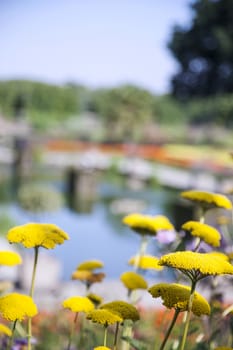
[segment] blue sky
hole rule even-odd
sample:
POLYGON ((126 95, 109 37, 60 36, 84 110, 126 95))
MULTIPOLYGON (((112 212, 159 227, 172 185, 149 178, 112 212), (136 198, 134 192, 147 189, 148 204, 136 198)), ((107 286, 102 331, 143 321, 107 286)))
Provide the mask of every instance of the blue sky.
POLYGON ((14 78, 32 79, 60 84, 70 81, 86 85, 92 88, 118 85, 125 83, 130 83, 138 85, 157 93, 167 92, 169 88, 169 79, 178 67, 166 46, 174 24, 188 25, 191 15, 189 7, 190 0, 0 0, 0 79, 10 79, 14 78))

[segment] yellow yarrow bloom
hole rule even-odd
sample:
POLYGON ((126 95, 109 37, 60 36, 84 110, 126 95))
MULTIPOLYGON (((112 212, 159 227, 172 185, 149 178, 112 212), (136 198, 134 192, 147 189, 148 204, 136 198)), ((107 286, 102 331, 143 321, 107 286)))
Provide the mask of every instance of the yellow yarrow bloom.
POLYGON ((1 323, 0 326, 0 335, 6 335, 10 337, 12 334, 12 332, 10 328, 5 325, 1 323))
POLYGON ((213 208, 223 208, 228 210, 232 209, 232 204, 230 200, 224 195, 223 194, 208 192, 208 191, 188 190, 190 191, 185 191, 181 193, 181 197, 192 201, 196 203, 199 203, 205 210, 213 208))
POLYGON ((74 312, 84 312, 86 313, 94 309, 94 305, 90 300, 88 297, 78 296, 72 296, 74 297, 70 297, 64 300, 62 304, 64 308, 67 308, 74 312))
POLYGON ((159 258, 149 255, 144 255, 142 256, 137 256, 131 257, 129 261, 128 262, 129 265, 135 266, 136 262, 138 268, 146 270, 150 269, 157 270, 161 270, 164 268, 160 265, 158 265, 159 258))
POLYGON ((69 236, 62 230, 57 226, 53 224, 39 223, 29 223, 24 225, 14 227, 10 229, 7 235, 7 238, 10 243, 21 243, 24 247, 28 248, 39 247, 43 247, 47 249, 53 249, 57 244, 61 244, 65 242, 64 241, 69 239, 69 236))
POLYGON ((89 312, 86 317, 92 321, 92 322, 101 324, 105 326, 107 326, 113 324, 117 322, 122 322, 123 320, 120 316, 106 309, 97 309, 89 312))
POLYGON ((33 300, 30 296, 17 293, 10 293, 10 294, 0 297, 0 313, 3 318, 9 321, 14 321, 18 320, 22 321, 25 317, 30 317, 30 318, 36 315, 38 311, 37 312, 37 307, 33 300))
POLYGON ((93 349, 95 350, 112 350, 108 347, 104 346, 98 346, 93 349))
POLYGON ((219 347, 215 348, 215 350, 233 350, 233 348, 229 347, 219 347))
POLYGON ((185 231, 189 232, 192 236, 198 237, 206 243, 213 246, 213 247, 217 247, 220 246, 221 235, 220 234, 215 228, 209 225, 200 222, 194 221, 189 221, 185 223, 184 223, 181 228, 185 231))
POLYGON ((77 270, 72 273, 72 279, 75 280, 79 280, 86 283, 90 284, 90 285, 97 282, 101 282, 105 277, 105 273, 100 272, 98 273, 93 273, 92 271, 88 270, 77 270))
POLYGON ((121 280, 127 289, 131 290, 142 289, 147 289, 147 283, 145 279, 139 274, 135 272, 131 271, 127 271, 129 272, 124 272, 120 277, 121 280))
POLYGON ((160 258, 159 262, 162 266, 166 266, 175 268, 181 270, 182 272, 189 271, 195 273, 199 273, 198 277, 202 277, 206 275, 214 275, 229 274, 233 274, 233 265, 226 261, 222 257, 218 257, 214 254, 191 252, 193 251, 176 251, 178 252, 170 253, 165 255, 160 258))
MULTIPOLYGON (((188 305, 191 288, 180 284, 172 283, 173 284, 165 283, 160 283, 155 285, 154 285, 148 289, 149 293, 155 298, 161 297, 163 301, 163 305, 170 309, 173 308, 180 311, 188 311, 188 305)), ((210 306, 206 299, 202 296, 199 293, 195 292, 192 307, 192 311, 195 315, 199 316, 204 315, 210 315, 210 306)))
POLYGON ((128 226, 137 233, 141 235, 155 235, 158 231, 163 230, 169 230, 174 229, 173 225, 170 222, 165 216, 159 215, 155 216, 145 215, 137 213, 133 213, 128 215, 123 218, 123 223, 128 226))
POLYGON ((101 306, 101 309, 106 309, 111 311, 119 315, 124 320, 128 319, 134 321, 135 321, 139 320, 140 316, 138 310, 133 305, 128 303, 124 301, 114 301, 105 304, 101 306))
POLYGON ((77 270, 82 271, 80 270, 85 270, 92 271, 92 270, 104 267, 104 266, 103 262, 102 262, 98 260, 87 260, 89 261, 85 261, 81 263, 77 266, 77 270))
POLYGON ((14 266, 15 265, 21 264, 22 262, 21 256, 17 253, 12 251, 0 251, 0 265, 14 266))
POLYGON ((205 253, 213 256, 214 256, 218 258, 221 258, 225 260, 225 261, 229 261, 230 259, 228 255, 219 251, 212 251, 207 253, 205 253))

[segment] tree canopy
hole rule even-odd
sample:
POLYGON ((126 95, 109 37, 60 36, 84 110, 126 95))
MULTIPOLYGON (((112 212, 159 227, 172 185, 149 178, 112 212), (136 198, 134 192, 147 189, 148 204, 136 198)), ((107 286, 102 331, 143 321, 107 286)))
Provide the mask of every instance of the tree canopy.
POLYGON ((191 23, 188 27, 183 27, 179 25, 175 26, 168 46, 174 56, 180 65, 178 71, 172 78, 172 93, 177 97, 183 99, 191 97, 200 97, 211 96, 219 94, 233 92, 233 0, 195 0, 190 5, 193 15, 191 23))

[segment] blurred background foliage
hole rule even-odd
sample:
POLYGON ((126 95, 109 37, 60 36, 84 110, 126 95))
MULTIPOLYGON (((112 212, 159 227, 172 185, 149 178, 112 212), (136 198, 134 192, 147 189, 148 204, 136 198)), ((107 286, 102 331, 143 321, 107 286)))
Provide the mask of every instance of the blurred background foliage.
MULTIPOLYGON (((164 95, 157 95, 141 87, 128 84, 107 88, 92 89, 74 82, 70 82, 59 86, 33 81, 16 80, 0 81, 0 112, 4 117, 11 118, 21 115, 38 131, 59 131, 62 135, 78 137, 82 139, 106 141, 163 142, 167 138, 184 136, 190 131, 185 128, 203 127, 224 129, 229 132, 233 125, 233 0, 197 0, 191 2, 190 9, 192 13, 191 22, 185 27, 176 24, 167 43, 169 49, 177 62, 177 72, 171 79, 171 88, 169 93, 164 95)), ((227 142, 228 138, 223 136, 223 141, 227 142)))

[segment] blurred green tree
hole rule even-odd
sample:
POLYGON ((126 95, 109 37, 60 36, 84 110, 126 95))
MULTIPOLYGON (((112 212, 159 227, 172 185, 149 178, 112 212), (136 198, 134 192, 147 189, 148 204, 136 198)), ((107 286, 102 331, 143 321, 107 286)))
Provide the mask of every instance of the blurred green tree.
POLYGON ((92 98, 92 110, 102 116, 107 130, 107 138, 113 140, 120 140, 124 139, 131 140, 137 138, 137 134, 139 130, 144 124, 152 119, 153 113, 154 96, 148 90, 131 85, 122 85, 122 86, 110 89, 99 89, 94 92, 92 98))
POLYGON ((194 0, 190 5, 193 15, 190 25, 186 27, 179 26, 175 26, 168 46, 175 58, 179 64, 178 72, 174 75, 171 82, 172 86, 172 93, 177 97, 181 99, 186 99, 192 97, 199 97, 212 96, 218 94, 233 92, 233 0, 194 0))

